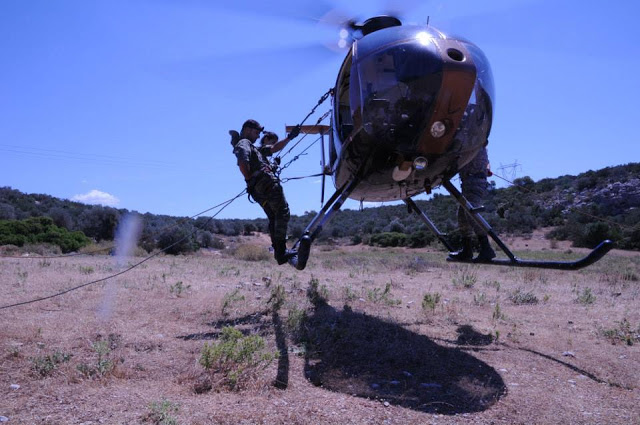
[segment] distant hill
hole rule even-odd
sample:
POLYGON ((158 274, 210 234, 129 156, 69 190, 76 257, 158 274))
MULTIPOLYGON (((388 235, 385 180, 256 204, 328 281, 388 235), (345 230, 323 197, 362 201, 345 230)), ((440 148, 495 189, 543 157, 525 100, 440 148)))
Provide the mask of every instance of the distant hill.
MULTIPOLYGON (((501 234, 527 234, 538 228, 554 227, 548 237, 573 241, 574 245, 591 247, 604 238, 611 238, 623 249, 640 249, 640 163, 630 163, 572 176, 568 175, 534 181, 528 177, 517 178, 511 187, 497 189, 491 184, 483 216, 501 234)), ((31 217, 50 217, 56 225, 71 231, 80 231, 95 241, 112 240, 119 221, 129 210, 82 204, 42 194, 25 194, 9 187, 1 187, 0 192, 0 220, 21 220, 31 217)), ((207 217, 193 219, 146 213, 142 216, 144 225, 140 246, 150 251, 157 248, 164 248, 181 239, 186 241, 173 248, 173 252, 187 252, 202 247, 221 247, 221 241, 216 235, 235 235, 257 231, 266 232, 267 219, 211 219, 207 217)), ((381 239, 370 236, 387 233, 395 235, 390 243, 417 247, 433 242, 434 238, 418 218, 408 213, 405 205, 339 211, 325 228, 319 239, 336 238, 350 238, 353 243, 380 243, 381 239)), ((449 233, 455 243, 457 238, 456 203, 450 196, 436 195, 431 199, 417 202, 442 231, 449 233)), ((301 216, 292 216, 289 228, 292 236, 299 237, 316 212, 311 211, 301 216)))

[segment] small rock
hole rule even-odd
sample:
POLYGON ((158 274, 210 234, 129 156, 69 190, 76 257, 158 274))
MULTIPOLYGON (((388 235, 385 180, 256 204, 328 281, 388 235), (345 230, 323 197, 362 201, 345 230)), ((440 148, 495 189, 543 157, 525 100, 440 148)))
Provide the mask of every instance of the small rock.
POLYGON ((388 383, 393 386, 397 386, 401 383, 399 381, 395 380, 391 381, 388 383))
POLYGON ((0 416, 0 422, 8 422, 9 420, 9 418, 4 416, 0 416))
POLYGON ((253 286, 262 286, 262 284, 258 282, 253 282, 253 286))
POLYGON ((407 371, 403 371, 402 373, 407 377, 411 378, 412 376, 412 374, 411 373, 407 371))
POLYGON ((371 384, 371 388, 374 389, 379 389, 380 387, 380 385, 376 383, 372 383, 374 384, 371 384))
POLYGON ((572 357, 576 357, 574 353, 570 351, 566 351, 562 353, 563 356, 572 357))
POLYGON ((366 300, 363 298, 359 298, 360 303, 361 302, 364 302, 366 300))
POLYGON ((10 387, 10 389, 15 390, 20 389, 20 385, 16 384, 11 384, 10 387))
POLYGON ((567 381, 569 383, 573 385, 577 384, 576 383, 576 382, 575 380, 571 380, 571 379, 567 381))
POLYGON ((390 405, 390 403, 386 401, 383 403, 385 407, 389 407, 390 405))
POLYGON ((501 368, 503 369, 499 369, 500 372, 508 372, 507 369, 501 368))

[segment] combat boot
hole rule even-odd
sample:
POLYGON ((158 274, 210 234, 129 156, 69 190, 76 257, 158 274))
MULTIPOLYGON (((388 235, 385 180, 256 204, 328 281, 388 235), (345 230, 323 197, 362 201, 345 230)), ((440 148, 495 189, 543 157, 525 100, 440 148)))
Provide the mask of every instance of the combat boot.
POLYGON ((278 240, 273 243, 274 252, 274 256, 278 264, 281 265, 287 263, 289 259, 293 257, 297 254, 296 251, 290 250, 287 249, 285 240, 278 240))
POLYGON ((496 254, 489 242, 487 234, 483 236, 478 236, 478 240, 480 245, 480 250, 478 256, 473 260, 480 262, 489 262, 496 257, 496 254))
POLYGON ((470 238, 463 238, 463 247, 461 250, 454 252, 450 252, 448 258, 452 260, 463 261, 468 261, 473 259, 473 251, 472 242, 470 238))

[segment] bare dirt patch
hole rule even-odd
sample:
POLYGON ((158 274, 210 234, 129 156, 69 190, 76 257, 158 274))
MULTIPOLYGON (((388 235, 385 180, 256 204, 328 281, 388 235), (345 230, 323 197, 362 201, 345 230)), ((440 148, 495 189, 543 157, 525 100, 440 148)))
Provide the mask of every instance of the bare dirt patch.
MULTIPOLYGON (((198 255, 154 258, 120 277, 41 302, 0 311, 0 415, 17 424, 117 424, 132 423, 229 424, 256 423, 331 424, 335 423, 602 424, 640 423, 640 311, 640 254, 612 252, 592 267, 574 272, 449 264, 441 251, 314 246, 308 268, 302 272, 267 261, 241 261, 228 254, 209 252, 198 255), (280 355, 234 390, 224 384, 219 371, 205 370, 199 361, 204 344, 218 343, 226 325, 265 340, 265 350, 280 355)), ((112 256, 90 256, 48 260, 0 258, 0 294, 3 305, 47 295, 112 274, 118 270, 112 256)), ((580 256, 580 251, 534 238, 514 241, 519 256, 580 256)), ((257 237, 237 241, 267 247, 266 239, 257 237)))

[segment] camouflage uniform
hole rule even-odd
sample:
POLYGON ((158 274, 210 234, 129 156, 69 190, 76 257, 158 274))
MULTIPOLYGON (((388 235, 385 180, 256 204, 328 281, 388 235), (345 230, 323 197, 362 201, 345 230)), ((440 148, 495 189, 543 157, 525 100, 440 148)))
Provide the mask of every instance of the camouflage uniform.
MULTIPOLYGON (((482 262, 490 262, 496 255, 489 242, 486 230, 479 226, 467 214, 462 207, 458 207, 458 221, 461 234, 463 247, 460 251, 450 253, 448 258, 456 260, 482 262), (479 246, 479 252, 477 257, 473 258, 473 245, 472 240, 473 232, 476 233, 479 246)), ((487 148, 483 147, 472 161, 460 169, 462 193, 473 207, 480 207, 487 192, 487 178, 489 175, 487 148)))
POLYGON ((277 241, 285 241, 290 217, 290 210, 279 181, 275 176, 269 163, 249 139, 241 139, 234 147, 234 152, 239 162, 243 162, 249 165, 251 176, 247 183, 247 189, 250 196, 264 209, 269 221, 269 231, 272 243, 275 249, 277 241))
MULTIPOLYGON (((469 202, 475 207, 481 206, 487 193, 487 180, 489 173, 489 161, 486 147, 483 147, 474 158, 470 162, 460 169, 459 173, 461 180, 461 187, 462 193, 469 202)), ((471 238, 474 231, 477 236, 486 236, 486 231, 475 223, 465 212, 463 208, 459 206, 457 211, 458 223, 460 232, 463 237, 471 238)))

